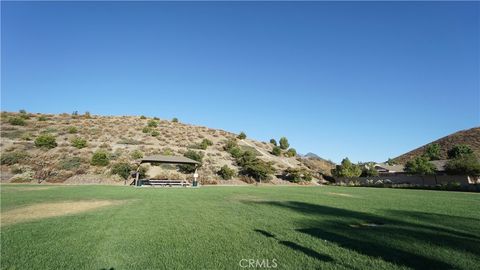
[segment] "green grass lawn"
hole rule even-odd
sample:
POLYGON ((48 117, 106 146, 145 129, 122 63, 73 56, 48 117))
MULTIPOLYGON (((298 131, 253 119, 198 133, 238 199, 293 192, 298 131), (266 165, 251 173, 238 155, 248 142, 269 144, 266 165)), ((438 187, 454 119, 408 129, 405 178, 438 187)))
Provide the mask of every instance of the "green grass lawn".
POLYGON ((6 225, 1 227, 1 269, 253 269, 240 267, 241 259, 269 260, 270 268, 274 259, 278 269, 478 269, 480 262, 480 194, 418 190, 338 187, 202 187, 197 189, 185 188, 141 188, 110 186, 55 186, 48 189, 35 190, 26 185, 1 185, 1 215, 26 206, 58 202, 88 200, 125 200, 123 204, 108 206, 85 212, 6 225))

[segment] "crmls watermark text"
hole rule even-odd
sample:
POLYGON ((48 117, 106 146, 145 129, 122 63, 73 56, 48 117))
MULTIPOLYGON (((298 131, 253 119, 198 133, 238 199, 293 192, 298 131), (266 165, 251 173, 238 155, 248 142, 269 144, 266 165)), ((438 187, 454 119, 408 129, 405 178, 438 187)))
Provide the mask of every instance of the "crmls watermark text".
POLYGON ((240 267, 245 268, 264 268, 268 269, 273 268, 277 268, 277 260, 275 259, 241 259, 239 262, 240 267))

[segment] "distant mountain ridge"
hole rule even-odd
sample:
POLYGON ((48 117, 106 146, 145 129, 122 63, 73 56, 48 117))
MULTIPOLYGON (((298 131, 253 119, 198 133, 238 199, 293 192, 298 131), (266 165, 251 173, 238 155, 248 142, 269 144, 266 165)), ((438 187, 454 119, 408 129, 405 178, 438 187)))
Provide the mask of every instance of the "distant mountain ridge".
POLYGON ((322 159, 321 157, 314 153, 310 152, 302 156, 304 157, 315 158, 322 159))
POLYGON ((469 146, 474 152, 478 156, 480 156, 480 127, 475 127, 473 128, 459 131, 439 139, 410 151, 395 158, 393 160, 400 164, 404 164, 408 161, 414 158, 423 154, 427 146, 433 144, 439 144, 441 149, 440 156, 441 159, 447 159, 447 153, 450 149, 456 145, 460 144, 464 144, 469 146))

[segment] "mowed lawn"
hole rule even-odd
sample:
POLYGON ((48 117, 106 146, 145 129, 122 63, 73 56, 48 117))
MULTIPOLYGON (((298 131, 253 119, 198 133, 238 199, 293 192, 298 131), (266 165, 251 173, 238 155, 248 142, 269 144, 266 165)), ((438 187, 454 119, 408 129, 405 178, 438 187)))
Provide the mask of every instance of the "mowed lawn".
POLYGON ((399 189, 332 187, 202 187, 197 189, 187 188, 141 188, 110 186, 51 186, 1 185, 1 269, 247 269, 249 258, 263 264, 264 268, 293 269, 478 269, 480 261, 480 194, 470 193, 399 189))

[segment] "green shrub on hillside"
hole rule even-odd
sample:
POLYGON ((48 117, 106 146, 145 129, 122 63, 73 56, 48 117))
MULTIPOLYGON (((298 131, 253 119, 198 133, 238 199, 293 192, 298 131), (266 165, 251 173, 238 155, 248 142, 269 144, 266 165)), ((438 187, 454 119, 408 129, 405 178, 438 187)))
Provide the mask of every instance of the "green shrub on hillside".
POLYGON ((37 120, 40 121, 47 121, 48 119, 46 116, 42 115, 40 116, 39 116, 37 120))
POLYGON ((423 156, 419 156, 409 161, 405 164, 405 171, 410 174, 419 175, 431 175, 435 173, 435 166, 431 163, 429 162, 428 158, 423 156))
POLYGON ((91 159, 91 165, 98 166, 107 166, 109 163, 110 162, 109 155, 107 152, 101 150, 97 150, 93 155, 91 159))
POLYGON ((461 155, 454 159, 449 160, 445 166, 445 170, 448 174, 455 175, 465 175, 476 176, 480 175, 480 160, 473 154, 468 155, 461 155))
POLYGON ((225 150, 228 152, 233 148, 238 146, 236 139, 230 139, 228 140, 227 140, 225 144, 224 149, 225 150))
POLYGON ((179 122, 178 118, 174 117, 172 120, 172 122, 177 123, 179 122))
POLYGON ((73 170, 79 168, 82 163, 82 159, 79 157, 71 157, 73 158, 66 159, 59 162, 58 167, 63 170, 73 170))
POLYGON ((234 170, 230 168, 226 165, 225 165, 221 167, 221 168, 217 173, 218 175, 222 177, 222 179, 226 180, 230 180, 235 174, 235 170, 234 170))
POLYGON ((158 117, 153 117, 154 120, 160 120, 160 118, 158 117))
POLYGON ((146 118, 143 114, 142 116, 141 114, 140 119, 146 119, 146 118))
POLYGON ((258 181, 263 181, 268 179, 270 175, 274 172, 273 168, 270 163, 264 162, 264 161, 257 158, 243 165, 241 169, 240 174, 250 177, 258 181))
POLYGON ((237 165, 241 167, 239 174, 252 178, 258 181, 266 180, 269 176, 274 171, 272 165, 261 160, 256 157, 257 153, 249 149, 244 150, 239 147, 235 139, 230 139, 225 143, 224 149, 232 155, 235 159, 237 165))
POLYGON ((280 156, 282 152, 281 153, 281 148, 279 146, 275 146, 274 148, 273 146, 272 153, 272 154, 276 156, 280 156))
POLYGON ((150 133, 152 130, 152 128, 147 126, 148 127, 144 127, 142 130, 143 133, 150 133))
POLYGON ((232 157, 237 158, 241 157, 243 155, 243 151, 240 147, 236 146, 232 148, 228 151, 232 156, 232 157))
POLYGON ((67 133, 74 134, 78 132, 78 129, 74 126, 69 126, 67 131, 69 132, 67 133))
POLYGON ((56 147, 57 145, 56 140, 54 136, 49 134, 45 134, 38 136, 35 140, 35 146, 42 148, 51 149, 56 147))
POLYGON ((246 138, 247 137, 245 133, 243 132, 242 132, 236 137, 241 140, 242 140, 246 138))
POLYGON ((156 137, 160 135, 160 132, 156 130, 154 130, 151 132, 151 136, 152 136, 156 137))
POLYGON ((201 143, 193 146, 194 147, 190 147, 193 148, 205 150, 209 147, 208 146, 214 145, 213 144, 213 142, 207 139, 203 139, 201 143))
POLYGON ((283 176, 285 179, 291 182, 298 183, 298 182, 311 181, 313 178, 311 174, 304 168, 289 168, 284 171, 283 176))
POLYGON ((116 174, 120 176, 124 179, 128 179, 131 173, 134 169, 134 168, 131 164, 123 162, 113 164, 111 170, 111 174, 116 174))
POLYGON ((434 144, 430 144, 426 147, 423 155, 428 159, 431 160, 439 160, 440 158, 440 151, 441 153, 440 145, 436 143, 432 143, 434 144))
POLYGON ((277 146, 277 141, 276 140, 272 138, 271 140, 270 138, 270 143, 274 145, 275 146, 277 146))
POLYGON ((87 142, 86 139, 80 138, 81 137, 76 137, 71 140, 71 145, 79 149, 83 148, 87 146, 87 142))
POLYGON ((289 144, 288 139, 285 137, 281 137, 283 138, 280 138, 279 144, 281 149, 285 150, 288 149, 290 145, 289 144))
POLYGON ((456 145, 447 152, 448 158, 451 159, 460 158, 458 157, 467 156, 473 154, 473 150, 467 145, 463 144, 460 144, 456 145))
POLYGON ((149 126, 147 127, 153 127, 151 128, 156 127, 158 126, 158 122, 152 119, 150 120, 149 120, 147 125, 149 126))
POLYGON ((27 114, 26 110, 22 109, 20 110, 19 111, 19 117, 26 120, 29 119, 30 119, 30 115, 28 114, 27 114))
MULTIPOLYGON (((203 159, 203 155, 201 152, 197 152, 192 150, 188 150, 184 155, 186 157, 199 162, 201 163, 197 166, 201 166, 201 165, 203 159)), ((193 173, 195 170, 195 165, 187 164, 183 164, 185 165, 179 165, 179 169, 181 172, 188 173, 193 173)))
POLYGON ((293 157, 297 155, 297 153, 295 149, 293 148, 291 148, 287 150, 286 153, 285 153, 287 157, 293 157))
POLYGON ((11 165, 19 163, 22 161, 26 160, 29 156, 28 153, 21 151, 14 151, 16 152, 11 152, 3 153, 1 154, 0 163, 0 164, 5 165, 11 165))
POLYGON ((360 166, 355 164, 352 164, 350 160, 348 158, 344 158, 341 163, 340 165, 336 165, 336 168, 332 170, 332 175, 339 177, 346 177, 351 178, 358 177, 362 174, 362 170, 360 166))
POLYGON ((134 159, 139 159, 143 158, 144 155, 143 154, 140 150, 135 150, 131 153, 131 157, 134 159))
POLYGON ((13 125, 24 126, 26 125, 26 121, 22 118, 18 117, 10 117, 8 121, 9 124, 13 125))

